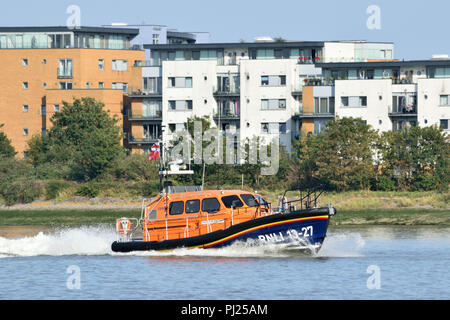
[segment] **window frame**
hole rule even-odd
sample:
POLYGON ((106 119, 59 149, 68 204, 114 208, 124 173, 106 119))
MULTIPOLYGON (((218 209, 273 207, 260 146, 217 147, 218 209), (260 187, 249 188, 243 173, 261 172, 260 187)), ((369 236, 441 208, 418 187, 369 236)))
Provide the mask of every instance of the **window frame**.
POLYGON ((187 200, 185 204, 185 212, 186 214, 190 214, 199 213, 201 208, 201 203, 200 199, 189 199, 191 200, 187 200), (191 202, 198 202, 198 207, 197 211, 189 211, 188 213, 188 203, 191 202))
POLYGON ((244 202, 242 201, 238 195, 227 195, 229 196, 225 196, 221 197, 222 204, 227 208, 231 208, 232 206, 234 201, 238 200, 240 203, 240 205, 235 207, 235 208, 239 208, 244 206, 244 202), (224 198, 232 198, 235 197, 235 199, 231 200, 231 203, 228 203, 228 201, 224 201, 224 198))
POLYGON ((184 212, 185 211, 184 206, 185 206, 184 201, 171 201, 169 205, 169 215, 182 215, 184 212), (182 204, 182 208, 178 208, 178 209, 182 209, 181 212, 173 213, 172 212, 174 205, 179 205, 180 203, 182 204))
POLYGON ((208 214, 212 213, 216 213, 220 211, 221 206, 219 201, 216 197, 212 197, 210 198, 206 198, 202 199, 201 206, 201 211, 203 212, 207 212, 208 214), (212 211, 205 210, 204 205, 205 201, 207 201, 208 200, 214 200, 216 201, 218 205, 218 209, 216 210, 210 210, 212 211))

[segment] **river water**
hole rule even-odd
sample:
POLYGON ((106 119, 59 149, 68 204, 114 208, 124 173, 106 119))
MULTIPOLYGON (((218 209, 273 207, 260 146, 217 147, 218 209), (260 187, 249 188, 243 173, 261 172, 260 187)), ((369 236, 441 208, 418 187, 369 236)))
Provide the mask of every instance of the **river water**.
POLYGON ((229 300, 254 299, 258 300, 339 299, 407 299, 450 299, 450 228, 396 228, 392 227, 368 228, 329 229, 328 235, 319 254, 311 257, 271 246, 254 247, 242 244, 220 249, 183 249, 161 253, 153 252, 126 254, 115 254, 110 249, 110 243, 116 239, 115 232, 107 226, 98 226, 39 231, 35 228, 18 227, 0 229, 0 299, 132 299, 185 300, 224 299, 229 300))

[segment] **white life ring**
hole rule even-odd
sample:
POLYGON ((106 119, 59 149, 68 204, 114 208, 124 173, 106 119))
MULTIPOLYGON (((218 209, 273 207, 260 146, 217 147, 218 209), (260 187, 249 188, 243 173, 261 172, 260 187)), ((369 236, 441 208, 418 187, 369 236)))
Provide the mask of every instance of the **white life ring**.
POLYGON ((132 228, 131 223, 131 221, 127 218, 121 218, 117 220, 116 225, 116 229, 118 233, 125 236, 129 234, 130 233, 132 228))

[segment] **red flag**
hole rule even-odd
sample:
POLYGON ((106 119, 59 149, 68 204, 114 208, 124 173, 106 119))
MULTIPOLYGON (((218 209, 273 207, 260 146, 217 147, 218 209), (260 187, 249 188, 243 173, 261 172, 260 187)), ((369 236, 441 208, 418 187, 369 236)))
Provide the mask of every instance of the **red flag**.
POLYGON ((150 151, 151 149, 148 159, 148 161, 152 161, 160 157, 160 148, 159 144, 155 144, 151 147, 150 151))

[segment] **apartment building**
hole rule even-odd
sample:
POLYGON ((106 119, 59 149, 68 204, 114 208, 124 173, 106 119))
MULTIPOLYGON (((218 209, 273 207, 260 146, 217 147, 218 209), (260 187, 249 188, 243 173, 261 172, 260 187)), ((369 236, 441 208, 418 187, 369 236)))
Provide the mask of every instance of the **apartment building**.
POLYGON ((142 69, 134 67, 136 61, 145 60, 145 52, 141 50, 131 50, 131 43, 140 30, 127 28, 82 27, 78 29, 70 29, 66 27, 1 27, 0 32, 0 84, 2 88, 0 103, 0 123, 4 124, 3 130, 11 140, 14 147, 20 156, 26 157, 27 141, 35 134, 45 135, 51 124, 49 120, 54 113, 61 111, 64 101, 71 103, 74 98, 91 97, 103 102, 112 115, 118 116, 122 125, 124 107, 130 87, 137 88, 142 85, 142 69))
MULTIPOLYGON (((394 54, 394 47, 392 43, 372 43, 361 41, 316 42, 312 41, 294 42, 257 41, 252 43, 160 44, 148 44, 143 47, 150 51, 150 60, 142 64, 143 85, 141 90, 136 90, 131 93, 132 101, 128 107, 129 132, 127 138, 131 148, 136 152, 147 151, 159 138, 169 142, 174 133, 183 129, 187 119, 193 116, 209 116, 212 124, 223 131, 238 132, 241 141, 258 137, 267 140, 274 138, 279 139, 280 144, 290 150, 293 139, 299 135, 306 122, 311 122, 311 131, 314 127, 314 118, 306 119, 303 107, 308 103, 313 107, 314 100, 312 92, 318 90, 311 87, 309 82, 322 77, 322 68, 316 65, 320 63, 364 63, 370 61, 391 61, 394 54), (310 96, 304 92, 311 92, 310 96)), ((331 96, 335 89, 326 89, 321 94, 331 96)))
POLYGON ((309 83, 309 87, 303 91, 304 104, 302 109, 297 117, 300 121, 300 125, 304 133, 317 133, 323 130, 327 121, 337 116, 341 117, 360 117, 378 131, 401 130, 409 126, 441 126, 445 130, 449 130, 450 110, 450 59, 445 58, 415 61, 392 61, 356 63, 320 63, 316 66, 322 69, 321 77, 309 83))

